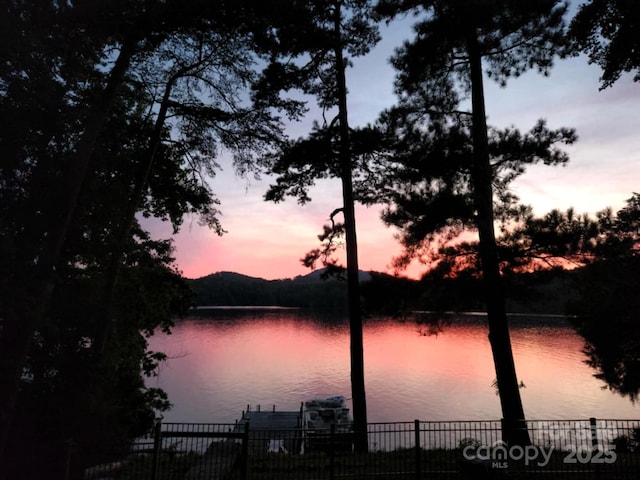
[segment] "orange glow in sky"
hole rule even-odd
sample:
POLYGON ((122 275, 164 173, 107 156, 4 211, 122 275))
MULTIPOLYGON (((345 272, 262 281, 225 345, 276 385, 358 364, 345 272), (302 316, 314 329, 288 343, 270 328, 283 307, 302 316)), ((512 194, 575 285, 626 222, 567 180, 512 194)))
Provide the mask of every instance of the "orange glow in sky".
MULTIPOLYGON (((546 118, 549 128, 574 127, 579 137, 578 142, 567 148, 571 160, 566 167, 533 166, 512 184, 512 191, 526 204, 532 205, 536 214, 542 215, 554 208, 564 210, 573 206, 577 213, 593 213, 609 206, 617 211, 639 186, 640 170, 640 85, 626 74, 611 88, 599 92, 600 71, 582 56, 556 62, 548 78, 529 71, 501 88, 487 78, 485 83, 488 124, 503 128, 513 125, 527 132, 539 118, 546 118)), ((186 219, 182 232, 175 237, 177 265, 186 277, 194 278, 221 271, 231 271, 268 279, 288 278, 309 273, 299 262, 306 252, 318 246, 317 236, 333 210, 341 206, 341 188, 339 179, 324 180, 309 191, 313 201, 301 207, 291 198, 280 204, 265 203, 262 198, 272 180, 266 177, 259 180, 237 178, 224 154, 219 160, 224 169, 209 182, 220 201, 221 221, 228 233, 221 238, 198 224, 197 219, 186 219)), ((394 73, 387 61, 395 48, 412 35, 412 18, 382 30, 383 41, 368 56, 354 59, 354 67, 348 70, 350 125, 357 126, 374 122, 381 111, 395 103, 393 88, 394 73)), ((391 272, 389 265, 401 249, 394 237, 397 232, 383 225, 379 218, 381 207, 358 208, 357 220, 360 269, 391 272)), ((312 121, 321 119, 321 112, 311 104, 309 114, 303 122, 289 126, 289 135, 294 138, 308 134, 312 121)), ((171 228, 156 221, 145 221, 144 225, 157 238, 171 237, 171 228)), ((416 278, 425 270, 424 266, 414 264, 404 275, 416 278)))

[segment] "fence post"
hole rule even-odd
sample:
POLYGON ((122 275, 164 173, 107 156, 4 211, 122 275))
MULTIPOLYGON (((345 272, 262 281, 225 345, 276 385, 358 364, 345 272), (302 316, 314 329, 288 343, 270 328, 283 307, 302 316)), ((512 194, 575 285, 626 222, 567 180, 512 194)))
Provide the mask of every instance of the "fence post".
POLYGON ((330 479, 333 480, 335 479, 335 439, 336 427, 335 423, 331 423, 330 434, 329 451, 330 461, 330 479))
POLYGON ((160 456, 162 447, 162 422, 158 421, 155 426, 154 433, 154 452, 152 469, 151 478, 153 480, 157 480, 159 471, 160 456))
POLYGON ((250 422, 251 421, 247 420, 244 425, 244 430, 242 439, 241 456, 241 469, 240 476, 242 480, 247 480, 248 476, 248 460, 249 452, 250 422))
POLYGON ((74 453, 75 447, 75 442, 70 437, 65 443, 65 467, 64 480, 69 480, 71 477, 72 457, 74 453))
MULTIPOLYGON (((594 454, 599 451, 601 446, 599 445, 597 433, 597 421, 595 417, 591 417, 589 420, 590 424, 591 436, 591 443, 593 455, 594 454)), ((593 462, 589 463, 595 467, 596 478, 600 479, 600 464, 593 462)), ((592 455, 591 460, 595 457, 592 455)))
POLYGON ((416 480, 421 480, 421 455, 420 432, 420 421, 417 419, 414 420, 415 450, 415 476, 416 480))
POLYGON ((592 417, 588 420, 590 421, 591 439, 591 445, 594 450, 598 449, 599 447, 597 435, 597 422, 596 418, 592 417))

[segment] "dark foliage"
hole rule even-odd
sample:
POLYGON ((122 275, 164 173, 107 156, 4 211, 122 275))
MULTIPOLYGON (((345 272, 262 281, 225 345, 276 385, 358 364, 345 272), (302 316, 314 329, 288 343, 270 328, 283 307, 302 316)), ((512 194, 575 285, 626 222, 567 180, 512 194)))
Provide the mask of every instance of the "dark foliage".
POLYGON ((254 165, 255 158, 281 139, 281 114, 296 116, 301 104, 281 99, 272 105, 257 97, 252 87, 258 80, 257 56, 268 60, 269 33, 284 6, 281 2, 125 1, 102 2, 10 1, 3 3, 0 79, 0 270, 0 323, 0 455, 5 472, 14 469, 16 478, 55 478, 64 475, 65 451, 72 443, 75 454, 71 476, 79 477, 90 451, 127 446, 133 438, 150 429, 158 412, 169 407, 163 391, 145 387, 144 376, 152 373, 163 355, 148 351, 146 339, 157 328, 169 329, 171 320, 191 305, 191 294, 173 265, 170 242, 152 240, 136 221, 136 214, 171 221, 177 231, 185 214, 192 213, 221 234, 216 197, 204 178, 214 175, 221 147, 232 153, 236 169, 246 174, 254 165), (10 444, 13 451, 3 456, 3 446, 10 444))
MULTIPOLYGON (((365 315, 384 315, 401 316, 417 310, 440 312, 484 311, 482 282, 475 271, 463 271, 452 277, 446 269, 438 268, 426 274, 419 280, 393 276, 378 272, 361 272, 360 276, 363 311, 365 315)), ((290 279, 268 280, 227 272, 221 272, 187 281, 196 294, 196 306, 274 306, 295 307, 321 311, 325 310, 345 312, 346 296, 344 281, 333 278, 323 279, 325 271, 321 269, 310 274, 290 279)), ((505 277, 505 289, 508 311, 513 313, 562 314, 567 313, 567 301, 576 297, 576 277, 579 271, 568 271, 557 269, 527 273, 511 274, 505 277)))
POLYGON ((581 272, 579 286, 579 298, 570 306, 570 311, 576 315, 575 324, 578 331, 585 339, 585 352, 588 358, 587 362, 596 372, 595 376, 603 381, 608 388, 635 401, 640 393, 640 323, 637 318, 640 307, 640 257, 636 256, 599 262, 584 268, 581 272))
MULTIPOLYGON (((515 0, 460 0, 400 1, 379 1, 380 13, 391 15, 409 11, 417 13, 414 38, 395 53, 393 64, 397 68, 396 90, 400 98, 397 110, 404 122, 391 122, 394 134, 407 132, 410 140, 446 148, 435 153, 443 164, 455 163, 450 170, 444 169, 428 176, 415 176, 398 191, 396 205, 415 209, 423 196, 438 209, 447 204, 459 207, 455 216, 427 221, 412 223, 412 214, 387 216, 400 223, 410 244, 409 254, 416 253, 415 243, 432 239, 436 230, 460 228, 470 219, 478 233, 478 252, 483 280, 490 340, 499 389, 503 418, 507 421, 504 436, 509 443, 529 444, 527 430, 513 427, 524 418, 511 347, 500 268, 499 250, 495 238, 494 224, 497 212, 494 206, 494 196, 509 197, 504 187, 516 176, 524 171, 527 157, 535 158, 548 151, 551 164, 557 163, 564 156, 552 147, 554 140, 541 142, 540 148, 528 149, 537 142, 529 144, 519 132, 506 132, 493 143, 503 147, 496 158, 486 121, 484 82, 485 75, 505 87, 508 80, 532 69, 547 74, 555 58, 565 47, 563 16, 568 6, 556 0, 519 1, 515 0), (467 141, 438 142, 437 140, 459 132, 469 136, 467 141), (471 109, 465 112, 462 101, 470 101, 471 109), (499 176, 502 164, 510 171, 499 176), (433 201, 440 196, 445 202, 433 201)), ((569 143, 575 138, 572 131, 565 130, 550 136, 569 143)), ((536 130, 545 131, 543 123, 531 130, 536 139, 536 130)), ((411 144, 400 152, 421 150, 411 144)), ((431 220, 420 210, 416 218, 431 220)), ((425 164, 429 164, 427 155, 422 154, 425 164)))
POLYGON ((602 89, 612 86, 624 72, 630 72, 636 70, 634 81, 640 81, 640 36, 638 30, 640 23, 640 3, 630 0, 590 0, 580 6, 577 14, 571 23, 569 32, 579 50, 587 54, 591 63, 595 63, 602 68, 601 85, 602 89))
MULTIPOLYGON (((353 174, 356 166, 353 160, 347 106, 347 87, 345 71, 351 62, 348 56, 360 56, 366 54, 379 39, 377 25, 373 20, 371 2, 367 0, 304 1, 306 11, 288 39, 292 47, 288 54, 308 60, 303 67, 293 70, 280 62, 275 72, 282 89, 291 88, 292 73, 300 74, 296 84, 302 91, 315 97, 324 114, 333 110, 337 112, 328 125, 325 118, 324 132, 318 127, 311 137, 286 146, 271 159, 281 177, 267 195, 267 199, 279 201, 287 194, 296 195, 302 203, 309 200, 306 190, 316 179, 334 176, 340 178, 342 186, 342 204, 335 207, 343 213, 346 257, 346 280, 348 312, 350 323, 351 380, 356 451, 366 451, 368 447, 366 436, 366 404, 361 313, 355 214, 355 202, 353 174), (314 152, 311 158, 299 156, 314 152)), ((317 256, 314 251, 309 259, 302 260, 312 264, 317 256)), ((333 261, 327 264, 333 269, 333 261)))
POLYGON ((104 278, 96 268, 68 269, 56 286, 46 321, 36 334, 24 375, 11 435, 10 453, 12 460, 6 471, 35 478, 54 478, 63 473, 65 459, 70 458, 70 466, 74 475, 92 462, 105 461, 109 452, 126 449, 133 439, 150 431, 159 413, 170 406, 164 391, 146 386, 144 378, 155 374, 158 363, 164 359, 164 354, 147 350, 147 339, 157 327, 169 331, 175 317, 186 312, 193 300, 193 294, 180 276, 171 266, 171 248, 167 242, 155 242, 143 237, 130 253, 119 280, 113 332, 104 357, 97 364, 94 340, 101 326, 97 312, 101 304, 104 278))

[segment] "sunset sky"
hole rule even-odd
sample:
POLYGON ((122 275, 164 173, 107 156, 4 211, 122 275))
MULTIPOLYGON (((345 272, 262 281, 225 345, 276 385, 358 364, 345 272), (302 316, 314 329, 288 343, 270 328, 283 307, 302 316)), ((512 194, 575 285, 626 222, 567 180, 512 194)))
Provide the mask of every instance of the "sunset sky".
MULTIPOLYGON (((553 208, 575 208, 578 213, 597 211, 609 206, 616 210, 623 206, 625 200, 640 188, 640 83, 633 83, 631 74, 624 76, 611 88, 599 92, 600 68, 588 64, 585 56, 557 62, 548 78, 532 72, 509 82, 505 90, 485 79, 488 124, 498 127, 516 126, 526 132, 541 118, 547 119, 549 128, 574 127, 579 137, 578 142, 569 148, 570 164, 564 167, 535 166, 513 184, 513 190, 524 203, 533 205, 536 214, 543 214, 553 208)), ((223 227, 228 233, 221 237, 198 224, 197 218, 186 218, 181 232, 174 236, 177 265, 186 277, 194 278, 220 271, 231 271, 268 279, 288 278, 309 273, 299 260, 306 252, 318 245, 317 235, 333 210, 341 206, 340 180, 320 182, 311 192, 312 202, 301 207, 291 198, 280 204, 265 203, 262 199, 271 179, 237 178, 229 161, 220 160, 224 170, 210 182, 221 203, 223 227)), ((388 61, 393 49, 412 36, 410 19, 382 29, 383 39, 368 57, 354 59, 355 66, 347 71, 350 124, 355 127, 374 122, 381 110, 394 104, 393 82, 394 72, 388 61)), ((380 208, 360 208, 356 212, 360 269, 390 272, 391 259, 401 251, 393 231, 379 220, 380 208)), ((305 121, 289 126, 288 133, 293 139, 307 134, 313 121, 321 119, 319 111, 313 107, 305 121)), ((145 221, 144 225, 158 238, 170 238, 172 227, 157 221, 145 221)), ((423 266, 415 265, 403 274, 416 277, 424 270, 423 266)))

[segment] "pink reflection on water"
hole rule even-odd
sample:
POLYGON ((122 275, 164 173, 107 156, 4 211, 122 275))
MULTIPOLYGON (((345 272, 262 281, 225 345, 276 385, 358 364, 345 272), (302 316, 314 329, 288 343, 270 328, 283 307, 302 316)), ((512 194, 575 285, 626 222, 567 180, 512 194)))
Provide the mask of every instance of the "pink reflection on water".
MULTIPOLYGON (((342 394, 350 398, 349 345, 348 327, 343 323, 322 323, 301 313, 275 312, 213 319, 192 319, 179 323, 171 336, 157 336, 152 339, 152 347, 175 357, 163 367, 159 378, 149 382, 167 389, 175 408, 165 416, 169 421, 233 422, 249 404, 271 408, 272 403, 282 410, 296 410, 302 401, 313 397, 342 394)), ((437 335, 425 336, 425 327, 412 321, 403 322, 385 319, 366 321, 364 332, 367 399, 369 421, 445 420, 456 419, 500 419, 499 400, 492 385, 495 376, 486 327, 482 322, 456 322, 447 326, 437 335)), ((582 341, 569 326, 560 324, 549 326, 529 324, 513 327, 512 338, 518 376, 527 387, 521 390, 526 414, 531 419, 607 417, 629 418, 638 416, 638 409, 630 401, 601 388, 591 369, 583 363, 582 341)))

